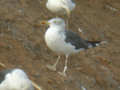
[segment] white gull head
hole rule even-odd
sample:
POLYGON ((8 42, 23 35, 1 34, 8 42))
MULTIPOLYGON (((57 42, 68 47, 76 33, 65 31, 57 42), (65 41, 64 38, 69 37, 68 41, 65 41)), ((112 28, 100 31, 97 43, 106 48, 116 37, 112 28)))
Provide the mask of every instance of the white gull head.
POLYGON ((50 28, 52 27, 53 29, 55 27, 65 29, 65 21, 61 18, 55 18, 51 19, 48 21, 50 28))

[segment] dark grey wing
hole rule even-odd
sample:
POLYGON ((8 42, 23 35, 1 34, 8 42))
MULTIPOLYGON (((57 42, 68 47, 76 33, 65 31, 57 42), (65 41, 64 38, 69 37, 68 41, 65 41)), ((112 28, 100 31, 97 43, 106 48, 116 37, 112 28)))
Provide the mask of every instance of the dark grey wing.
POLYGON ((12 69, 8 69, 6 70, 0 71, 0 84, 5 78, 6 74, 10 73, 14 70, 12 69))
POLYGON ((83 39, 76 33, 68 30, 66 30, 65 33, 66 36, 65 41, 68 43, 70 43, 75 46, 75 49, 79 49, 82 48, 87 49, 88 47, 88 43, 83 39))

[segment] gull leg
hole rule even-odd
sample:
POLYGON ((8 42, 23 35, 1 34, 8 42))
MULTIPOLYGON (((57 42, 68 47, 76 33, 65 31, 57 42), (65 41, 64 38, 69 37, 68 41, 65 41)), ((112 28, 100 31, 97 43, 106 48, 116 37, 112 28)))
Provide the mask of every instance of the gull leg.
POLYGON ((69 29, 68 26, 69 28, 68 24, 69 26, 69 22, 68 21, 70 20, 68 20, 70 17, 71 12, 69 8, 70 7, 65 6, 67 5, 62 5, 62 7, 66 12, 67 15, 66 26, 67 24, 66 28, 69 29))
POLYGON ((57 14, 56 13, 56 18, 58 18, 57 14))
POLYGON ((58 14, 56 13, 55 12, 55 17, 58 18, 59 18, 58 14))
POLYGON ((68 19, 70 16, 71 12, 69 8, 65 6, 62 7, 65 9, 68 19))
POLYGON ((6 65, 0 62, 0 66, 3 66, 1 67, 6 68, 6 65))
POLYGON ((32 80, 32 85, 38 90, 42 90, 40 86, 33 81, 32 80))
POLYGON ((51 70, 56 71, 56 67, 60 59, 60 56, 58 56, 57 61, 56 60, 55 64, 51 65, 47 65, 47 68, 51 70))
POLYGON ((67 16, 66 25, 67 25, 66 27, 69 31, 69 24, 70 16, 70 12, 67 12, 67 16))
POLYGON ((62 72, 58 72, 60 75, 65 76, 66 76, 67 65, 68 61, 68 55, 66 55, 65 63, 64 70, 62 72))
POLYGON ((66 27, 68 31, 69 29, 69 18, 67 18, 66 23, 66 27))

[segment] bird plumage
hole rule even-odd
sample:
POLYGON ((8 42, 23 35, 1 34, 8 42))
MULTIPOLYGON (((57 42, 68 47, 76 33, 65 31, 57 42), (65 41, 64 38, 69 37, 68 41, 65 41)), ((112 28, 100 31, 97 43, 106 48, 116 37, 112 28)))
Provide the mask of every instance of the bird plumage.
POLYGON ((58 53, 70 54, 78 52, 82 50, 87 49, 91 47, 95 47, 95 46, 99 45, 100 41, 99 42, 97 41, 98 42, 94 41, 89 41, 85 40, 82 38, 76 33, 69 30, 66 30, 64 20, 60 18, 55 18, 48 21, 50 23, 50 27, 47 30, 45 34, 45 40, 49 48, 54 51, 58 53))
MULTIPOLYGON (((62 73, 61 72, 59 73, 65 76, 66 75, 65 73, 67 69, 68 56, 71 54, 76 53, 77 53, 86 49, 98 46, 101 42, 102 41, 89 41, 85 40, 82 38, 76 33, 69 30, 66 30, 66 26, 64 20, 60 18, 54 18, 50 20, 47 23, 49 24, 49 28, 47 30, 45 34, 45 41, 48 47, 53 51, 57 53, 64 54, 66 56, 65 65, 64 69, 62 73)), ((56 70, 56 66, 59 60, 58 58, 57 61, 53 66, 48 66, 48 68, 55 70, 56 70)))
POLYGON ((29 79, 27 75, 23 70, 19 69, 11 69, 9 70, 5 70, 0 72, 0 77, 1 77, 5 78, 1 80, 0 86, 0 90, 34 90, 33 85, 32 87, 32 83, 29 79))
POLYGON ((6 73, 7 74, 13 71, 11 70, 13 69, 6 69, 8 70, 0 71, 0 82, 1 84, 3 80, 5 80, 6 73))
POLYGON ((72 0, 48 0, 46 4, 46 6, 48 9, 49 10, 52 12, 62 14, 69 13, 74 9, 76 5, 75 4, 72 0))

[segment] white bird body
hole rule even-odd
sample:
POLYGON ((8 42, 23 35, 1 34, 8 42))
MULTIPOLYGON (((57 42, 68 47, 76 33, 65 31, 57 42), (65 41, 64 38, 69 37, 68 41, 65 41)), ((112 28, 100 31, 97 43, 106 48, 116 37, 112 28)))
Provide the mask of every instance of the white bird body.
POLYGON ((80 51, 80 48, 79 50, 75 50, 75 47, 69 43, 67 43, 65 42, 65 38, 66 38, 64 34, 65 28, 63 27, 57 27, 53 26, 53 27, 48 28, 45 34, 45 40, 48 47, 53 51, 59 54, 61 54, 68 55, 72 53, 76 53, 80 51))
POLYGON ((15 69, 15 70, 9 73, 8 72, 6 76, 5 74, 4 80, 0 83, 0 90, 34 90, 33 85, 32 87, 32 82, 30 81, 25 73, 26 72, 24 72, 20 69, 15 69))
POLYGON ((48 3, 47 1, 46 6, 48 9, 49 10, 54 13, 60 13, 58 14, 62 13, 60 14, 65 14, 66 10, 68 12, 72 11, 75 7, 76 6, 75 3, 74 3, 70 0, 48 0, 48 3))

